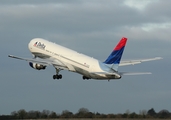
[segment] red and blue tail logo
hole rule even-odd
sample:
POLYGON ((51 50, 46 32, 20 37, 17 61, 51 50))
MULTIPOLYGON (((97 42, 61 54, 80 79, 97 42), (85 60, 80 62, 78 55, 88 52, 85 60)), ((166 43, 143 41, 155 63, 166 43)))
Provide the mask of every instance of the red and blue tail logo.
POLYGON ((127 40, 127 38, 123 37, 112 52, 109 56, 104 63, 107 64, 119 64, 124 50, 127 40))

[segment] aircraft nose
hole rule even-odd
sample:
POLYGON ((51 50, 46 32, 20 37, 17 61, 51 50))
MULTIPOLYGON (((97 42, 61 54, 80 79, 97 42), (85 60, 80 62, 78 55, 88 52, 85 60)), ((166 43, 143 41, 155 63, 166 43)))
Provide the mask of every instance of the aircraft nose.
POLYGON ((31 52, 32 50, 33 44, 34 46, 33 40, 31 40, 28 45, 28 48, 31 52))

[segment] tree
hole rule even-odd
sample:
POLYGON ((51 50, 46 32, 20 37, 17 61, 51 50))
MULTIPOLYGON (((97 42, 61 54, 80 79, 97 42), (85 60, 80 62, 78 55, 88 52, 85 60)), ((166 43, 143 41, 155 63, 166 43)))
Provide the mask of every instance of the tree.
POLYGON ((43 110, 41 114, 41 117, 44 118, 48 118, 50 113, 50 111, 48 110, 43 110))
POLYGON ((129 118, 137 118, 137 114, 134 112, 130 114, 129 113, 129 118))
POLYGON ((18 118, 18 113, 16 111, 12 111, 14 112, 11 112, 11 116, 15 117, 13 118, 18 118))
POLYGON ((89 112, 90 111, 86 108, 80 108, 78 111, 78 113, 84 113, 84 114, 89 112))
POLYGON ((27 112, 23 109, 22 109, 18 111, 18 117, 19 119, 23 119, 27 118, 27 112))
POLYGON ((165 119, 170 117, 170 114, 168 110, 162 110, 158 113, 158 117, 161 118, 165 118, 165 119))
POLYGON ((77 111, 79 112, 75 115, 79 118, 84 118, 85 117, 88 112, 89 114, 89 110, 86 108, 81 108, 77 111))
POLYGON ((124 114, 122 114, 122 118, 128 118, 129 114, 130 114, 130 110, 128 108, 124 114))
POLYGON ((142 118, 146 118, 147 112, 146 110, 141 110, 140 109, 139 114, 142 118))
POLYGON ((73 113, 67 110, 64 110, 61 115, 61 118, 72 118, 73 117, 73 113))
POLYGON ((85 114, 85 118, 93 118, 94 117, 94 113, 90 112, 89 112, 85 114))
POLYGON ((100 118, 101 114, 97 112, 94 114, 94 118, 100 118))
POLYGON ((148 109, 147 115, 154 117, 156 116, 156 112, 155 111, 152 107, 149 111, 148 109))
POLYGON ((58 118, 57 114, 55 114, 57 113, 52 111, 49 116, 49 118, 58 118))
POLYGON ((41 118, 41 113, 38 111, 34 111, 32 110, 28 112, 27 111, 27 115, 29 119, 36 119, 41 118))
POLYGON ((107 118, 114 118, 117 117, 113 114, 109 114, 108 113, 107 118))

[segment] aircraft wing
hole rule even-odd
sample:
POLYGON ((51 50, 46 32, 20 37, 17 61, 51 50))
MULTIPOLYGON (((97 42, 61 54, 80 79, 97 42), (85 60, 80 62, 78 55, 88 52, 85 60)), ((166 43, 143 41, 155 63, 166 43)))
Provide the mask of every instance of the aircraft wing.
POLYGON ((143 59, 135 60, 121 61, 119 65, 120 66, 132 65, 139 64, 143 62, 145 62, 150 61, 164 59, 160 57, 154 57, 156 58, 143 59))
POLYGON ((47 66, 49 65, 53 65, 55 67, 62 68, 62 69, 67 67, 64 65, 66 64, 64 64, 58 60, 51 58, 53 59, 32 59, 19 57, 12 55, 8 55, 8 57, 15 58, 15 59, 24 60, 30 62, 39 64, 47 66))

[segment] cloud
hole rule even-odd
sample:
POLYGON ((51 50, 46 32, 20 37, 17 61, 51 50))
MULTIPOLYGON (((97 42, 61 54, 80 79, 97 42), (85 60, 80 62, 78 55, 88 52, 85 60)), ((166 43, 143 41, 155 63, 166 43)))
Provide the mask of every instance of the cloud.
MULTIPOLYGON (((137 30, 145 34, 148 29, 155 29, 154 24, 161 26, 165 24, 170 24, 170 14, 168 6, 169 3, 160 1, 153 1, 143 2, 143 11, 136 10, 135 5, 136 5, 140 5, 142 2, 138 1, 134 4, 132 4, 136 1, 129 0, 123 1, 110 1, 106 2, 102 0, 100 1, 91 1, 82 1, 77 3, 77 1, 69 2, 64 2, 60 1, 56 2, 54 1, 46 2, 48 1, 36 2, 32 1, 28 2, 24 1, 17 1, 21 4, 16 4, 12 2, 10 5, 5 4, 5 3, 1 5, 0 12, 1 13, 0 17, 3 18, 0 22, 4 31, 11 25, 11 31, 13 31, 16 35, 15 28, 17 28, 25 34, 29 32, 33 32, 41 35, 45 33, 46 35, 50 35, 55 36, 52 34, 66 34, 64 33, 71 34, 89 34, 90 37, 94 33, 105 34, 107 31, 113 33, 118 36, 124 31, 126 32, 122 34, 126 34, 129 27, 132 32, 136 32, 133 30, 137 30), (163 9, 159 9, 159 5, 162 6, 163 9), (166 4, 168 7, 165 7, 166 4)), ((162 31, 170 28, 163 28, 162 26, 162 31)), ((160 27, 156 28, 160 30, 160 27)))
POLYGON ((148 0, 143 1, 141 0, 125 0, 124 3, 126 5, 132 8, 134 8, 138 10, 144 10, 148 4, 155 2, 157 2, 157 0, 156 1, 148 0))

